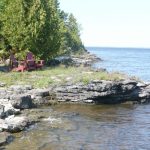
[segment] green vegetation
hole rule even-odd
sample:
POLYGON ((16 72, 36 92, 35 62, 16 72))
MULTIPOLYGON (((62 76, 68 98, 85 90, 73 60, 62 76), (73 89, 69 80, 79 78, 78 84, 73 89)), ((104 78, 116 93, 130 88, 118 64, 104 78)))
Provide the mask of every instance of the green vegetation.
POLYGON ((28 51, 33 52, 37 57, 41 59, 48 60, 56 56, 64 53, 80 51, 84 50, 84 47, 81 41, 80 37, 80 33, 79 26, 75 18, 72 14, 68 14, 61 10, 59 6, 58 0, 12 0, 1 0, 0 3, 0 57, 2 58, 8 57, 9 55, 8 49, 10 49, 19 56, 23 56, 28 51))
POLYGON ((117 81, 125 78, 127 77, 123 74, 117 73, 98 72, 88 71, 90 70, 89 68, 79 67, 78 68, 74 67, 70 67, 66 68, 62 66, 54 68, 46 68, 43 70, 28 72, 19 73, 17 72, 7 72, 9 73, 0 72, 0 81, 1 81, 7 84, 7 86, 9 86, 15 84, 19 84, 23 85, 27 84, 31 84, 36 88, 40 88, 47 87, 53 85, 65 84, 65 83, 69 82, 73 83, 82 82, 85 84, 89 83, 92 80, 110 80, 117 81))

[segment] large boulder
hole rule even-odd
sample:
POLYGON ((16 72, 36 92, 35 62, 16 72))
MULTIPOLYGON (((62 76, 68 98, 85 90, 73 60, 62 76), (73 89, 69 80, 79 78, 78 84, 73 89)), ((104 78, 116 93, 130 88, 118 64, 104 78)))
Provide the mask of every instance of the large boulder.
POLYGON ((33 107, 34 106, 30 95, 22 94, 18 95, 12 95, 10 98, 10 102, 14 108, 21 109, 28 109, 33 107))

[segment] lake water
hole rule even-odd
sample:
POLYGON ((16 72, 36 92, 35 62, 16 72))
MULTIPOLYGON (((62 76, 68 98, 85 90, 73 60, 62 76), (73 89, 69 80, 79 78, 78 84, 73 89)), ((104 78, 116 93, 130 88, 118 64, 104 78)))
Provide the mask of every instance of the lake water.
POLYGON ((123 104, 121 105, 108 105, 110 106, 103 105, 99 105, 95 106, 91 105, 57 105, 52 107, 44 108, 46 115, 48 118, 24 131, 15 135, 16 139, 10 144, 5 147, 8 150, 150 150, 150 105, 131 105, 123 104))
MULTIPOLYGON (((58 105, 39 109, 39 112, 44 111, 46 119, 24 131, 20 133, 15 134, 16 138, 13 142, 6 146, 6 150, 70 150, 150 150, 150 105, 132 105, 128 104, 114 105, 67 105, 58 105)), ((136 75, 145 80, 150 81, 149 72, 150 61, 149 63, 150 52, 149 50, 135 49, 115 49, 93 48, 89 48, 87 49, 101 57, 105 61, 95 64, 97 66, 106 68, 110 71, 115 70, 125 72, 131 75, 136 75)))
POLYGON ((109 71, 117 71, 121 72, 126 73, 129 75, 136 76, 145 81, 150 81, 150 49, 139 49, 133 48, 135 49, 129 48, 101 48, 87 47, 88 51, 95 54, 104 60, 104 61, 97 63, 93 66, 98 67, 106 68, 109 71))

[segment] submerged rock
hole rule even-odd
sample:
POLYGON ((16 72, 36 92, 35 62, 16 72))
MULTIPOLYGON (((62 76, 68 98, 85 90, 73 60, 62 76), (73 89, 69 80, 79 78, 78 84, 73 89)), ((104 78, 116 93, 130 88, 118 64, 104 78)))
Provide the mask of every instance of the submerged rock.
POLYGON ((6 144, 11 142, 12 140, 13 142, 14 137, 10 134, 6 132, 2 132, 1 134, 0 132, 0 146, 2 146, 6 144))

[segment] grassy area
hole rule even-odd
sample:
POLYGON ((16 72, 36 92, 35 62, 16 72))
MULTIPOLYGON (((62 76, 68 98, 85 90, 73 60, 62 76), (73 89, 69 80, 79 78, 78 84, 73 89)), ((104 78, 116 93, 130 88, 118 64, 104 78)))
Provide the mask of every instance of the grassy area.
POLYGON ((5 72, 0 72, 0 82, 3 82, 7 84, 7 86, 19 84, 23 85, 26 84, 30 84, 34 86, 36 88, 40 88, 47 87, 51 85, 55 85, 62 84, 69 82, 74 82, 72 83, 80 82, 80 81, 85 83, 86 85, 89 81, 94 80, 120 80, 125 78, 127 77, 123 74, 118 73, 96 72, 92 71, 88 68, 80 67, 70 67, 66 68, 62 66, 63 67, 50 68, 46 68, 43 70, 28 72, 22 72, 24 73, 18 72, 9 72, 3 73, 5 72))

